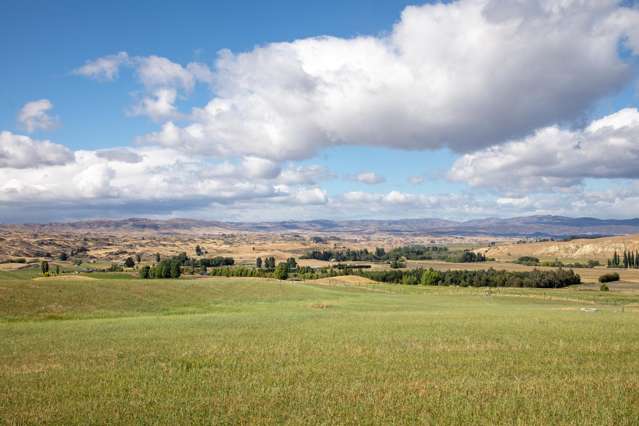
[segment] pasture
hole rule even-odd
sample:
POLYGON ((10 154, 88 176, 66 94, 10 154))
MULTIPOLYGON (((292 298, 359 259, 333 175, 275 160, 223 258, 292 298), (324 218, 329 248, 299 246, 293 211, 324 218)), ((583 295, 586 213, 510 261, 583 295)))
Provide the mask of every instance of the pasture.
POLYGON ((372 284, 362 280, 336 279, 314 282, 284 282, 264 279, 220 278, 148 281, 96 275, 96 279, 34 279, 25 271, 0 274, 0 424, 283 424, 407 424, 637 424, 639 408, 639 295, 623 292, 604 293, 573 288, 553 290, 432 287, 372 284))

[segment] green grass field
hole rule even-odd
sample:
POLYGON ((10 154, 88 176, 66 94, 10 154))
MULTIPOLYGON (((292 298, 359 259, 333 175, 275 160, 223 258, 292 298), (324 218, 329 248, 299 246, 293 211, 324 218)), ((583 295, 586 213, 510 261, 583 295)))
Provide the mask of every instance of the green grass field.
POLYGON ((639 423, 639 311, 632 308, 639 302, 639 296, 572 290, 430 288, 386 285, 333 286, 246 279, 215 279, 156 281, 114 279, 74 280, 33 280, 25 273, 0 275, 0 424, 370 424, 594 424, 627 425, 639 423), (596 307, 597 312, 583 312, 581 307, 596 307))

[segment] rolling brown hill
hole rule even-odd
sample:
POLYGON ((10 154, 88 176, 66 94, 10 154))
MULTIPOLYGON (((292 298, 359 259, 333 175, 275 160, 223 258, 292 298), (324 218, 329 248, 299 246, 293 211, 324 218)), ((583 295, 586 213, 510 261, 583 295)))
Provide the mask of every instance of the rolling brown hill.
POLYGON ((524 256, 533 256, 545 260, 559 259, 582 260, 598 260, 604 263, 613 256, 615 249, 619 254, 625 250, 639 250, 639 234, 609 237, 584 239, 576 239, 568 241, 552 241, 498 245, 481 250, 486 256, 501 260, 512 260, 524 256))

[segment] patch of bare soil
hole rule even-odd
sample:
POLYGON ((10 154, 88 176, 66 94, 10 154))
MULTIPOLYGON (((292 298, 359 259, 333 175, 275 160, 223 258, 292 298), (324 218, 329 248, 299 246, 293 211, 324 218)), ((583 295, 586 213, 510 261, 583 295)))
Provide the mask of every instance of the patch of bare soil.
POLYGON ((311 281, 313 284, 328 285, 366 285, 377 284, 376 282, 367 278, 353 275, 347 276, 331 277, 323 278, 311 281))
POLYGON ((96 278, 80 275, 57 275, 59 276, 39 277, 33 278, 34 281, 92 281, 96 280, 96 278))

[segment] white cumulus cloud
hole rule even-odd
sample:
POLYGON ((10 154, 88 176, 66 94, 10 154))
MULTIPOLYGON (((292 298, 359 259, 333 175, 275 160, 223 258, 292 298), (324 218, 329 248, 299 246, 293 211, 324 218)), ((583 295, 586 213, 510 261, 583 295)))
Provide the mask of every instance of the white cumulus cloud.
POLYGON ((354 179, 359 182, 372 185, 382 183, 386 180, 383 176, 377 174, 374 172, 368 171, 366 172, 362 172, 353 177, 354 179))
POLYGON ((13 168, 17 169, 34 168, 45 166, 55 166, 65 164, 73 160, 73 153, 65 147, 51 142, 47 140, 41 141, 32 139, 27 136, 19 135, 3 130, 0 134, 0 168, 13 168))
POLYGON ((73 71, 74 74, 79 75, 98 80, 109 81, 113 80, 118 77, 120 67, 129 63, 129 55, 125 52, 118 52, 120 53, 105 56, 87 62, 82 66, 73 71))
POLYGON ((173 62, 166 58, 153 55, 145 57, 136 57, 133 62, 135 65, 138 76, 140 80, 145 86, 154 88, 157 87, 179 87, 188 91, 192 89, 196 80, 194 75, 180 64, 173 62))
POLYGON ((137 77, 144 87, 145 92, 135 104, 128 111, 131 116, 147 116, 156 121, 179 117, 175 104, 179 91, 189 95, 198 81, 210 85, 213 80, 213 74, 209 67, 205 64, 193 62, 183 66, 164 57, 154 55, 130 57, 125 51, 119 53, 98 58, 88 62, 83 66, 74 70, 74 74, 96 79, 112 81, 118 77, 120 68, 125 67, 133 69, 137 77))
POLYGON ((462 156, 454 164, 449 174, 450 178, 457 181, 464 181, 474 186, 483 186, 496 188, 502 190, 547 190, 556 187, 568 187, 582 183, 584 178, 639 178, 639 111, 635 108, 627 108, 594 121, 582 130, 569 130, 554 126, 539 129, 532 136, 462 156))
POLYGON ((47 98, 26 103, 18 113, 18 121, 23 128, 30 133, 39 130, 50 130, 56 127, 58 123, 57 118, 50 116, 49 111, 53 108, 53 104, 47 98))
POLYGON ((164 119, 177 116, 177 110, 175 106, 175 102, 177 97, 177 93, 175 89, 169 88, 160 88, 145 96, 136 104, 129 111, 132 116, 147 116, 156 121, 160 121, 164 119))
POLYGON ((242 159, 242 167, 247 176, 255 178, 269 178, 271 179, 276 177, 280 174, 281 170, 277 163, 267 159, 252 156, 248 156, 242 159))
POLYGON ((351 38, 319 37, 264 45, 245 53, 220 52, 214 72, 213 87, 216 95, 206 106, 193 110, 191 122, 181 127, 171 123, 158 132, 148 135, 144 140, 199 153, 222 155, 255 155, 275 160, 308 158, 323 148, 335 145, 373 145, 409 149, 429 149, 447 147, 456 151, 467 152, 527 135, 539 127, 577 118, 598 99, 624 86, 632 77, 632 69, 620 56, 618 47, 624 43, 632 54, 636 54, 639 11, 622 7, 613 0, 505 2, 501 0, 461 0, 456 2, 407 7, 390 33, 384 36, 351 38))

